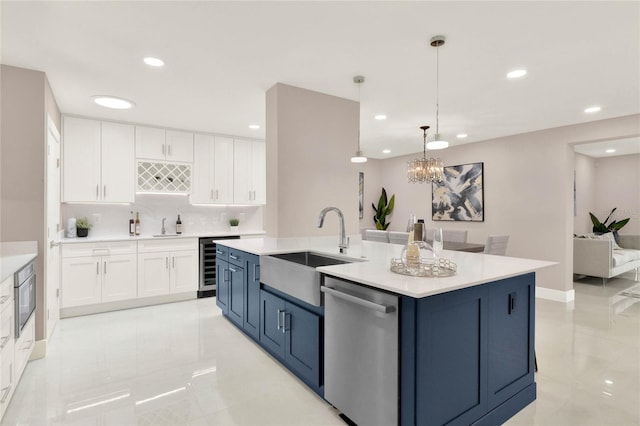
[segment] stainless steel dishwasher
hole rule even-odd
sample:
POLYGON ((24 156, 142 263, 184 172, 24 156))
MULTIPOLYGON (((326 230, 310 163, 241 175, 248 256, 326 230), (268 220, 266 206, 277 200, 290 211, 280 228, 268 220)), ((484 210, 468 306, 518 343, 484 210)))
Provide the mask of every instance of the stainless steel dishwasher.
POLYGON ((398 425, 398 373, 398 296, 330 277, 325 277, 324 285, 321 289, 325 296, 325 399, 357 425, 398 425))

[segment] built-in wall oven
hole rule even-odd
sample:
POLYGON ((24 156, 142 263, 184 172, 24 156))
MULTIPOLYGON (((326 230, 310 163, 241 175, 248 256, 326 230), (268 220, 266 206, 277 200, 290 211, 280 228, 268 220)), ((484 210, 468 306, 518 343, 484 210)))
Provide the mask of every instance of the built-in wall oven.
POLYGON ((199 266, 199 285, 198 298, 215 296, 216 284, 216 245, 215 240, 226 239, 238 239, 240 236, 228 236, 224 237, 205 237, 199 238, 199 253, 200 257, 199 266))
POLYGON ((14 283, 15 315, 16 320, 15 329, 15 337, 18 338, 22 330, 35 310, 36 306, 36 268, 35 261, 32 261, 14 274, 14 283))

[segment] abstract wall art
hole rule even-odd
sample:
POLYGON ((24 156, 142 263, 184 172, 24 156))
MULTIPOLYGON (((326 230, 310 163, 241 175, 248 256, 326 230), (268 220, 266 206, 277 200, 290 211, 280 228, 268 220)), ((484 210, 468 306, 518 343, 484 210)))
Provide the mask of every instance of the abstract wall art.
POLYGON ((444 182, 432 182, 432 221, 484 221, 483 180, 483 162, 444 167, 444 182))

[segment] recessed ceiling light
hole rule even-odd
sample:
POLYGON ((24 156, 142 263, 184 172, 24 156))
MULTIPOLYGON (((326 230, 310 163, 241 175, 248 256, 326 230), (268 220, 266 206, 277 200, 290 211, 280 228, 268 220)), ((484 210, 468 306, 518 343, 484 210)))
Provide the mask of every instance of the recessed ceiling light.
POLYGON ((391 153, 391 150, 389 149, 385 149, 382 151, 384 154, 388 154, 391 153))
POLYGON ((605 152, 608 153, 613 153, 617 151, 614 149, 606 149, 605 152))
POLYGON ((165 65, 164 61, 158 58, 154 57, 144 57, 143 59, 144 63, 150 66, 155 67, 161 67, 165 65))
POLYGON ((260 129, 260 126, 256 124, 251 124, 250 123, 249 128, 255 130, 260 129))
POLYGON ((129 109, 136 105, 131 101, 121 98, 111 96, 103 95, 97 95, 92 97, 93 101, 97 104, 104 107, 114 109, 129 109))
POLYGON ((375 120, 386 120, 387 118, 388 117, 384 114, 378 114, 374 116, 375 120))
POLYGON ((468 135, 465 133, 460 133, 459 135, 458 133, 456 137, 462 139, 467 137, 468 135))
POLYGON ((587 108, 583 111, 586 113, 595 113, 601 111, 601 107, 599 106, 592 106, 587 108))
POLYGON ((507 77, 511 79, 518 78, 525 76, 527 73, 528 72, 524 69, 517 69, 519 70, 514 70, 509 72, 507 75, 507 77))

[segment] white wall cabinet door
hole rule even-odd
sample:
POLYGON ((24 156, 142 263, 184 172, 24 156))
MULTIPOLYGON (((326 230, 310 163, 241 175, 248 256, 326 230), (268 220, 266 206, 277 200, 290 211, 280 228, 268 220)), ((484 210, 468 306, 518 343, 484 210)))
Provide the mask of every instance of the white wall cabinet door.
POLYGON ((176 293, 194 291, 198 291, 198 262, 199 260, 198 251, 193 250, 191 251, 177 251, 171 253, 170 286, 170 293, 176 293))
POLYGON ((235 140, 234 145, 233 177, 234 185, 234 203, 239 204, 251 204, 251 193, 252 189, 251 184, 251 167, 252 163, 251 158, 251 141, 235 140))
POLYGON ((235 140, 234 145, 234 203, 241 204, 266 204, 266 160, 264 143, 251 141, 235 140))
POLYGON ((234 142, 232 138, 219 137, 215 137, 214 148, 214 165, 213 169, 214 173, 213 177, 214 187, 214 202, 220 204, 230 204, 234 202, 234 142))
POLYGON ((101 145, 101 121, 91 120, 74 117, 64 117, 63 132, 63 202, 87 202, 100 201, 101 145))
POLYGON ((169 261, 170 253, 166 252, 157 252, 153 253, 138 253, 138 297, 145 297, 170 294, 169 275, 169 261))
POLYGON ((62 308, 101 303, 101 256, 89 256, 87 257, 64 258, 62 264, 62 275, 63 279, 62 288, 62 308))
POLYGON ((128 202, 133 203, 135 200, 135 183, 136 179, 135 160, 135 147, 134 126, 116 123, 102 122, 102 144, 101 148, 102 168, 102 200, 106 202, 128 202))
POLYGON ((167 161, 186 162, 192 163, 194 159, 194 150, 193 146, 194 140, 194 134, 189 132, 166 130, 166 148, 165 152, 167 161))
POLYGON ((214 170, 214 162, 213 158, 214 148, 214 137, 211 135, 196 134, 194 138, 194 156, 192 182, 193 184, 191 196, 191 203, 202 204, 209 204, 214 203, 214 186, 213 182, 214 170))
POLYGON ((102 302, 110 302, 122 300, 135 299, 137 296, 137 259, 135 254, 125 254, 119 255, 104 256, 102 259, 102 302))
POLYGON ((136 157, 139 158, 161 160, 165 160, 166 154, 166 133, 165 129, 142 126, 135 126, 135 141, 136 157))

